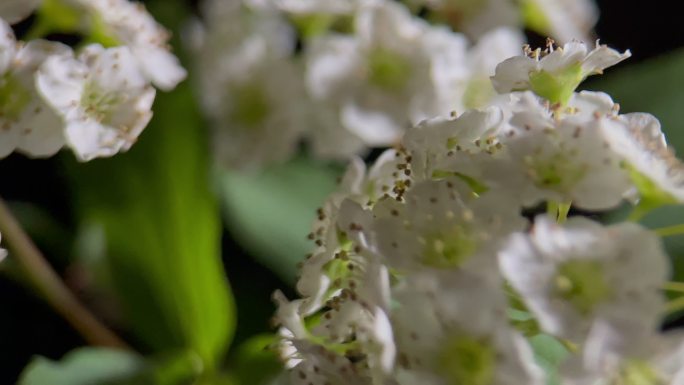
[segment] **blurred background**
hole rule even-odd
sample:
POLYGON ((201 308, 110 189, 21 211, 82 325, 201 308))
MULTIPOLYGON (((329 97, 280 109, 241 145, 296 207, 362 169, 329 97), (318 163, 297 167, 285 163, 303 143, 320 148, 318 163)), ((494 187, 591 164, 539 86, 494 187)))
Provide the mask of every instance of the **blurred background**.
MULTIPOLYGON (((170 93, 159 92, 155 108, 155 118, 129 153, 80 165, 67 151, 47 160, 32 160, 16 153, 0 162, 0 192, 39 247, 69 286, 99 317, 144 353, 160 352, 183 346, 183 339, 196 340, 208 350, 226 348, 200 332, 171 339, 183 327, 159 322, 178 303, 188 304, 177 323, 196 322, 196 329, 217 329, 217 334, 229 341, 228 318, 223 316, 193 317, 196 307, 238 310, 230 357, 256 334, 273 332, 268 322, 274 309, 269 297, 278 288, 292 298, 296 264, 308 250, 306 235, 316 208, 333 188, 343 165, 315 163, 301 157, 256 176, 210 172, 205 125, 198 112, 189 81, 170 93), (226 296, 227 290, 215 273, 218 264, 206 266, 185 257, 195 252, 198 238, 206 251, 220 253, 234 299, 234 307, 226 296), (128 256, 113 264, 104 262, 104 254, 113 250, 104 245, 102 221, 117 232, 108 242, 125 239, 129 248, 114 251, 128 256), (151 298, 146 284, 152 285, 167 281, 163 298, 151 298), (162 251, 136 241, 146 234, 165 244, 162 251), (211 233, 220 231, 220 252, 211 242, 211 233), (191 275, 187 289, 176 277, 180 275, 191 275), (125 303, 111 293, 124 293, 125 303), (162 227, 174 222, 184 223, 173 228, 162 227), (140 276, 151 269, 155 276, 140 276)), ((677 1, 598 0, 601 15, 596 30, 602 42, 620 50, 631 49, 633 57, 604 76, 585 83, 584 88, 608 91, 626 112, 641 111, 654 113, 661 121, 672 145, 684 153, 684 120, 679 117, 684 106, 684 30, 677 1)), ((13 384, 35 354, 56 360, 86 342, 59 316, 22 283, 20 273, 9 260, 0 267, 0 384, 13 384)), ((196 9, 196 2, 177 0, 146 1, 153 15, 169 28, 178 29, 196 9)), ((649 215, 644 222, 653 226, 682 223, 684 210, 670 208, 649 215)), ((675 237, 667 240, 679 280, 684 278, 684 240, 675 237)), ((533 44, 543 42, 543 38, 530 33, 528 37, 533 44)), ((240 369, 239 357, 228 363, 240 369)), ((56 36, 64 42, 72 36, 56 36)), ((667 327, 679 324, 675 317, 667 327)), ((174 49, 183 58, 181 47, 174 49)))

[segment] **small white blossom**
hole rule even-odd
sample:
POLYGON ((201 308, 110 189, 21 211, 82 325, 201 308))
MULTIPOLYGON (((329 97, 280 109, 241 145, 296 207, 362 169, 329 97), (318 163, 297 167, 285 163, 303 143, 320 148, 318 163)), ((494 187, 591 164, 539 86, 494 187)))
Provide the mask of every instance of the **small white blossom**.
POLYGON ((523 56, 517 56, 506 60, 497 66, 495 74, 492 78, 494 88, 500 93, 515 91, 531 90, 552 102, 566 103, 579 84, 590 75, 599 74, 606 68, 610 67, 631 56, 629 51, 620 53, 603 45, 598 45, 590 52, 586 44, 579 42, 570 42, 561 47, 555 47, 550 43, 546 51, 536 50, 527 50, 523 56))
POLYGON ((493 156, 500 146, 497 139, 498 131, 503 127, 505 122, 503 113, 498 107, 491 107, 483 111, 475 110, 469 110, 458 117, 446 118, 439 117, 426 120, 408 130, 402 142, 411 156, 411 168, 417 181, 443 178, 450 176, 457 176, 475 182, 483 177, 481 167, 485 162, 484 157, 493 156))
POLYGON ((434 109, 435 89, 431 74, 431 55, 436 54, 427 48, 432 35, 429 26, 421 20, 412 17, 406 8, 399 4, 390 1, 386 2, 371 2, 360 7, 356 16, 355 36, 333 35, 314 40, 307 55, 307 85, 314 98, 338 102, 342 109, 342 122, 346 128, 360 137, 370 146, 386 146, 397 140, 405 127, 416 121, 429 116, 434 109))
POLYGON ((23 45, 16 42, 9 26, 0 20, 0 157, 4 157, 17 150, 33 157, 42 157, 54 155, 64 144, 63 125, 61 120, 41 98, 38 94, 34 82, 34 76, 39 66, 48 58, 68 55, 72 51, 64 45, 43 40, 35 40, 23 45))
POLYGON ((668 276, 667 259, 657 236, 633 223, 623 223, 607 227, 583 218, 574 217, 569 219, 566 225, 560 226, 543 216, 538 216, 530 234, 517 234, 512 236, 508 245, 500 252, 499 261, 503 275, 520 295, 544 331, 580 344, 595 327, 607 327, 621 338, 612 349, 625 351, 641 344, 657 327, 664 303, 660 288, 668 276))
POLYGON ((507 0, 482 0, 472 1, 450 0, 408 0, 409 5, 416 7, 424 6, 429 8, 434 20, 446 23, 459 31, 465 32, 470 37, 477 40, 490 31, 500 27, 517 27, 521 24, 517 6, 513 1, 507 0))
POLYGON ((178 58, 171 53, 168 41, 170 37, 170 33, 154 20, 141 3, 127 0, 71 0, 80 2, 99 17, 107 30, 118 43, 129 48, 146 79, 150 81, 157 87, 163 90, 171 90, 186 77, 187 73, 180 64, 178 58))
POLYGON ((304 298, 303 312, 308 314, 319 309, 324 302, 344 288, 348 288, 352 281, 358 279, 376 257, 362 250, 369 246, 362 236, 364 226, 369 227, 369 215, 360 205, 371 206, 384 194, 396 196, 397 192, 406 187, 406 174, 398 175, 396 166, 406 161, 395 150, 387 150, 377 160, 371 169, 367 171, 362 159, 353 158, 341 182, 337 192, 331 196, 317 212, 317 217, 309 237, 317 244, 314 252, 302 265, 301 277, 297 284, 297 288, 304 298))
POLYGON ((397 304, 391 316, 398 350, 397 371, 395 377, 398 384, 406 385, 415 384, 435 385, 442 384, 543 384, 542 372, 533 364, 532 353, 524 340, 506 325, 505 300, 499 282, 492 282, 457 274, 441 279, 431 274, 417 274, 409 277, 395 289, 393 296, 397 304))
POLYGON ((643 113, 633 113, 620 116, 618 121, 606 128, 604 135, 607 142, 615 153, 619 154, 626 168, 643 199, 650 199, 654 200, 653 204, 663 204, 680 202, 684 201, 684 165, 675 155, 672 149, 668 147, 661 129, 659 121, 652 115, 643 113))
POLYGON ((64 135, 67 143, 74 151, 80 160, 85 161, 98 157, 106 157, 129 149, 152 117, 151 107, 156 93, 140 71, 132 54, 127 47, 120 47, 105 49, 98 45, 92 45, 83 49, 78 59, 68 56, 53 56, 44 62, 37 74, 36 81, 38 89, 47 102, 57 111, 66 124, 64 135))
POLYGON ((493 191, 476 198, 462 193, 452 181, 427 181, 418 184, 410 189, 401 201, 386 199, 378 203, 373 209, 375 218, 372 224, 370 242, 390 267, 400 272, 409 272, 423 269, 451 271, 465 271, 475 274, 490 275, 497 248, 502 240, 511 232, 522 230, 527 222, 518 213, 517 206, 504 195, 493 191))
POLYGON ((590 0, 532 0, 524 2, 523 11, 527 13, 528 19, 527 21, 533 29, 540 33, 548 35, 563 43, 570 42, 576 40, 587 42, 591 41, 591 31, 598 19, 598 10, 596 4, 590 0))
POLYGON ((19 22, 29 16, 40 4, 42 0, 3 0, 0 4, 0 19, 3 19, 9 23, 12 24, 19 22))
POLYGON ((292 57, 294 46, 294 33, 280 15, 267 9, 261 10, 253 9, 243 2, 228 2, 212 1, 206 3, 202 13, 207 17, 203 24, 196 24, 192 38, 196 55, 196 63, 202 106, 213 127, 215 149, 220 163, 232 168, 251 169, 287 160, 294 154, 300 139, 312 123, 307 112, 308 100, 304 90, 301 69, 292 57))
POLYGON ((679 330, 659 334, 654 331, 651 341, 647 341, 638 351, 627 354, 611 351, 600 346, 604 341, 596 342, 589 340, 582 356, 571 359, 561 366, 562 383, 568 385, 596 385, 635 384, 639 383, 652 384, 682 385, 684 380, 684 337, 679 330), (589 351, 596 348, 599 350, 589 351))
POLYGON ((519 100, 513 103, 507 128, 501 129, 499 139, 503 146, 501 156, 488 164, 487 181, 494 181, 511 189, 513 194, 518 196, 524 206, 530 207, 543 201, 570 202, 579 207, 591 210, 609 209, 616 207, 631 188, 631 184, 621 167, 620 158, 606 143, 604 132, 612 127, 615 117, 615 107, 609 99, 594 93, 584 92, 572 95, 568 108, 556 110, 548 109, 543 102, 529 93, 523 94, 519 100))

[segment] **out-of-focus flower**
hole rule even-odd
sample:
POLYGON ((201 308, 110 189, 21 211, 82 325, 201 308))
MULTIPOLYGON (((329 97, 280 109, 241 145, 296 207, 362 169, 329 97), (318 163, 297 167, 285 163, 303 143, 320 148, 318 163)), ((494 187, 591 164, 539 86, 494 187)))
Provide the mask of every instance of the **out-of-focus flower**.
POLYGON ((621 337, 621 349, 638 346, 656 330, 664 304, 664 298, 659 288, 669 275, 667 257, 657 236, 635 224, 627 223, 606 227, 584 218, 572 218, 562 227, 552 222, 549 218, 541 216, 536 218, 533 230, 529 235, 514 235, 508 246, 501 251, 499 260, 503 275, 517 291, 538 320, 543 330, 581 344, 596 324, 603 322, 621 337))
POLYGON ((42 0, 3 0, 0 4, 0 18, 11 24, 17 23, 30 15, 40 4, 42 0))

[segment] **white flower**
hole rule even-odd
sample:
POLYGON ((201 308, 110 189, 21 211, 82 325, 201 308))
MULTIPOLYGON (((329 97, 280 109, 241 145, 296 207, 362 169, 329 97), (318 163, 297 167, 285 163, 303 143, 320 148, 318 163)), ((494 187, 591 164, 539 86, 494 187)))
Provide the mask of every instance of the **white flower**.
POLYGON ((206 17, 205 24, 195 24, 193 39, 201 104, 213 127, 215 148, 219 162, 233 168, 251 169, 287 160, 295 151, 301 137, 311 124, 307 110, 308 102, 303 86, 302 71, 293 58, 294 40, 293 32, 279 14, 267 9, 252 9, 242 2, 226 2, 212 1, 205 4, 202 12, 206 17))
POLYGON ((541 371, 534 365, 531 351, 523 339, 507 327, 505 313, 506 303, 499 282, 495 284, 473 277, 456 274, 440 280, 432 274, 410 275, 392 294, 396 304, 391 316, 398 352, 396 380, 400 385, 423 384, 427 385, 450 384, 543 384, 541 371))
POLYGON ((387 291, 385 287, 388 283, 386 270, 375 264, 362 272, 356 285, 337 292, 327 303, 328 308, 320 311, 314 316, 318 321, 310 322, 304 320, 306 304, 301 300, 289 302, 278 292, 273 297, 279 305, 275 320, 281 327, 281 335, 285 338, 281 343, 281 351, 289 367, 294 369, 297 377, 293 377, 296 383, 324 383, 349 376, 348 381, 354 378, 358 381, 370 381, 372 377, 380 382, 393 369, 395 350, 391 326, 385 312, 388 305, 388 298, 380 299, 377 295, 384 296, 376 290, 387 291), (332 354, 337 357, 338 363, 332 362, 321 370, 310 370, 322 359, 329 361, 332 354))
POLYGON ((332 103, 314 100, 310 100, 306 110, 309 129, 307 133, 309 143, 311 147, 311 151, 315 157, 322 159, 348 160, 350 156, 365 153, 366 147, 362 139, 357 135, 343 127, 341 120, 340 111, 338 107, 332 103))
MULTIPOLYGON (((497 139, 498 130, 502 128, 505 121, 503 112, 498 107, 491 107, 483 111, 475 110, 469 110, 458 117, 446 118, 439 117, 425 120, 407 131, 403 139, 402 143, 411 156, 411 168, 417 181, 424 180, 438 179, 450 176, 457 176, 474 183, 482 177, 481 165, 485 163, 484 157, 493 156, 500 146, 497 139)), ((476 189, 478 186, 470 186, 476 189)))
POLYGON ((219 161, 227 166, 247 169, 287 160, 294 154, 301 134, 306 128, 304 95, 298 78, 298 72, 291 62, 262 56, 260 62, 254 62, 243 77, 235 77, 224 83, 225 93, 222 98, 223 108, 220 115, 213 120, 217 154, 219 161))
POLYGON ((61 120, 41 98, 38 94, 34 85, 34 74, 43 61, 50 57, 66 56, 71 50, 62 44, 39 40, 34 40, 24 45, 17 44, 9 26, 0 20, 0 157, 4 157, 17 150, 33 157, 42 157, 54 155, 64 144, 63 125, 61 120))
POLYGON ((146 79, 150 81, 157 87, 163 90, 171 90, 186 77, 186 72, 180 64, 178 58, 171 54, 168 41, 171 34, 153 19, 141 3, 127 0, 70 0, 77 1, 87 7, 100 18, 107 32, 121 45, 128 46, 146 79))
POLYGON ((528 49, 523 56, 519 56, 508 59, 497 66, 495 74, 492 78, 494 88, 500 93, 515 91, 531 90, 554 103, 558 102, 564 104, 568 101, 574 91, 581 82, 590 75, 599 74, 606 68, 610 67, 631 56, 631 52, 627 51, 622 54, 604 45, 598 45, 590 52, 584 43, 576 42, 570 42, 561 47, 555 47, 551 43, 545 51, 538 49, 533 51, 528 49))
POLYGON ((0 4, 0 19, 3 19, 9 23, 12 24, 19 22, 27 17, 38 7, 42 0, 3 0, 0 4))
POLYGON ((617 354, 609 350, 602 349, 590 340, 583 352, 583 356, 571 359, 561 366, 562 383, 569 385, 597 385, 634 384, 638 383, 655 384, 682 385, 684 380, 684 337, 680 331, 675 330, 664 333, 653 334, 651 341, 647 341, 641 349, 630 354, 617 354), (588 349, 599 347, 595 352, 588 349))
POLYGON ((509 0, 481 0, 473 1, 451 0, 408 0, 407 2, 414 7, 426 6, 431 12, 432 18, 438 21, 446 23, 455 28, 459 31, 463 31, 476 41, 488 32, 499 27, 518 27, 520 23, 519 20, 519 13, 516 4, 509 0))
POLYGON ((492 99, 497 96, 489 77, 494 74, 496 66, 502 61, 518 54, 518 48, 522 46, 524 39, 520 32, 505 28, 500 28, 489 32, 482 36, 475 45, 468 47, 468 42, 463 35, 456 34, 446 29, 432 28, 426 34, 425 42, 431 63, 431 76, 437 97, 435 101, 436 105, 435 111, 430 117, 438 115, 443 116, 449 116, 455 112, 460 113, 466 109, 486 107, 492 99))
POLYGON ((596 4, 590 0, 530 0, 523 2, 522 9, 525 20, 529 27, 542 34, 548 35, 558 40, 563 43, 575 40, 587 42, 591 41, 591 31, 598 19, 598 10, 596 4))
POLYGON ((377 258, 366 250, 368 244, 364 236, 364 227, 369 227, 369 215, 360 205, 371 207, 382 195, 395 196, 406 188, 408 180, 404 173, 399 174, 397 165, 405 163, 404 158, 394 150, 387 150, 377 160, 373 167, 367 171, 362 159, 353 158, 337 190, 318 210, 318 215, 309 236, 317 246, 312 255, 303 262, 297 288, 304 298, 303 312, 308 314, 319 309, 323 303, 350 285, 352 281, 358 281, 360 274, 365 274, 369 265, 373 265, 377 258))
POLYGON ((98 45, 91 45, 83 49, 78 59, 67 56, 53 56, 44 62, 37 74, 36 81, 38 89, 47 102, 55 109, 66 123, 64 135, 68 144, 74 151, 80 160, 85 161, 98 157, 110 156, 130 148, 152 117, 151 107, 156 93, 140 71, 132 54, 127 47, 120 47, 105 49, 98 45))
POLYGON ((435 93, 431 72, 430 52, 427 48, 429 26, 421 20, 412 17, 402 5, 389 1, 364 4, 356 15, 355 36, 345 36, 332 34, 313 41, 307 56, 307 85, 314 98, 335 101, 340 104, 342 111, 342 121, 345 127, 360 137, 370 146, 386 146, 396 141, 406 126, 429 115, 434 108, 435 93))
POLYGON ((457 184, 447 181, 428 181, 417 184, 408 191, 401 201, 385 199, 374 206, 373 211, 375 218, 369 231, 370 244, 383 258, 384 262, 401 273, 423 270, 466 271, 473 274, 491 275, 496 251, 502 239, 512 232, 522 230, 527 222, 519 215, 517 205, 505 195, 492 191, 477 197, 460 193, 464 189, 458 189, 457 184))
POLYGON ((341 15, 346 15, 351 14, 362 0, 272 0, 280 10, 296 15, 318 15, 322 16, 341 15))
POLYGON ((618 121, 605 129, 604 133, 605 139, 613 151, 620 156, 625 167, 643 200, 649 205, 655 205, 682 202, 684 198, 684 166, 667 145, 658 120, 653 115, 642 113, 633 113, 620 116, 618 121))
POLYGON ((668 261, 658 237, 634 223, 623 223, 606 227, 584 218, 572 217, 562 227, 543 216, 538 216, 530 234, 516 234, 511 237, 508 245, 500 252, 499 261, 503 275, 521 296, 544 330, 553 335, 569 339, 576 343, 582 343, 594 328, 607 328, 601 332, 617 333, 618 339, 612 339, 610 350, 627 351, 639 346, 657 328, 664 302, 660 289, 662 284, 668 277, 668 261))
POLYGON ((510 107, 508 127, 500 130, 499 140, 502 144, 502 154, 487 165, 487 182, 498 183, 503 188, 508 188, 513 194, 518 196, 524 206, 530 207, 542 201, 570 202, 579 207, 591 210, 609 209, 617 206, 632 186, 620 165, 620 157, 611 150, 603 135, 615 124, 615 108, 610 100, 599 94, 584 92, 571 97, 568 108, 549 109, 539 100, 527 92, 510 107))

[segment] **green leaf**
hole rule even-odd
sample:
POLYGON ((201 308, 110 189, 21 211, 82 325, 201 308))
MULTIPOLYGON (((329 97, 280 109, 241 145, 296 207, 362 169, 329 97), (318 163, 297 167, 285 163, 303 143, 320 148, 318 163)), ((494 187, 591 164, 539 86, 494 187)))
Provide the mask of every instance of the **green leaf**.
POLYGON ((304 158, 297 158, 286 164, 273 167, 259 174, 248 174, 233 172, 225 172, 222 176, 222 195, 229 229, 244 247, 250 250, 260 262, 289 282, 293 283, 297 271, 295 266, 313 247, 312 242, 306 239, 316 214, 316 208, 320 207, 327 197, 335 188, 339 171, 304 158))
POLYGON ((558 375, 558 369, 561 362, 567 357, 569 353, 562 343, 555 338, 545 334, 539 334, 529 339, 534 352, 535 359, 545 372, 547 377, 546 385, 557 385, 561 383, 558 375))
POLYGON ((232 297, 225 277, 220 254, 220 214, 215 196, 210 189, 209 163, 206 139, 188 86, 186 82, 171 94, 159 94, 153 110, 158 113, 129 153, 78 165, 72 160, 68 166, 74 181, 78 214, 83 225, 101 227, 106 241, 106 258, 113 282, 135 334, 155 351, 174 349, 189 349, 198 355, 206 368, 213 369, 227 349, 234 329, 235 319, 232 297))
POLYGON ((55 362, 43 357, 35 357, 21 375, 18 385, 88 385, 125 384, 124 380, 134 377, 144 369, 145 365, 143 358, 135 354, 122 351, 98 348, 83 348, 67 354, 60 362, 55 362))

